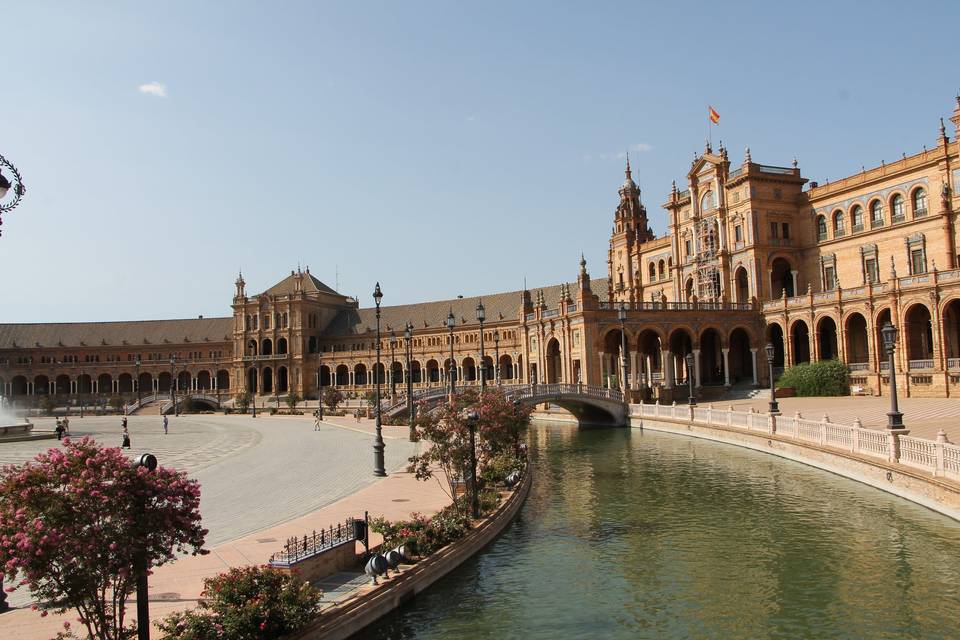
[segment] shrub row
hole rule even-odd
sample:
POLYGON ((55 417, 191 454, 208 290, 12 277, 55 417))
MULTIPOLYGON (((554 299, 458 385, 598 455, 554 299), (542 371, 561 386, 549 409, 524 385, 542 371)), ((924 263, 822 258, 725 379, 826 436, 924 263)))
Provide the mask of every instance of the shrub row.
POLYGON ((849 373, 845 364, 838 360, 828 360, 812 363, 804 363, 793 366, 784 372, 777 383, 777 388, 793 388, 798 396, 840 396, 849 394, 849 373))

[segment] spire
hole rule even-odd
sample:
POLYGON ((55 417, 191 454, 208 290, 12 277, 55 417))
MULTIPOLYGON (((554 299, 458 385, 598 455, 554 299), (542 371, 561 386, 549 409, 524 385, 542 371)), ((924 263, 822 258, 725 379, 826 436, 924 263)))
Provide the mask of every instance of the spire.
POLYGON ((752 163, 751 153, 749 147, 746 147, 745 151, 744 164, 747 164, 752 163))
POLYGON ((940 139, 942 140, 946 140, 947 136, 946 135, 946 131, 944 121, 942 117, 940 119, 940 126, 939 130, 940 134, 940 139))
POLYGON ((795 154, 792 161, 792 165, 794 169, 798 168, 798 159, 796 155, 795 154))
POLYGON ((630 165, 629 152, 626 152, 626 163, 625 176, 627 180, 631 180, 631 169, 630 165))

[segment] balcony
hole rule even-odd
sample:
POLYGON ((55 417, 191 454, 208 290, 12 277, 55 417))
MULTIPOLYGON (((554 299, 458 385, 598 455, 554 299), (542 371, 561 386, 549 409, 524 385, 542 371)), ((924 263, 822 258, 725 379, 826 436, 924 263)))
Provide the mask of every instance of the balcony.
POLYGON ((954 370, 960 369, 960 358, 954 357, 952 358, 947 358, 947 370, 954 370))
POLYGON ((863 232, 864 228, 863 224, 854 224, 852 228, 852 233, 858 233, 863 232))
POLYGON ((820 242, 824 242, 824 241, 828 240, 828 234, 825 232, 818 232, 817 236, 817 240, 820 242))
POLYGON ((848 363, 848 370, 851 372, 866 371, 870 371, 870 363, 848 363))
POLYGON ((928 208, 924 207, 922 208, 915 209, 914 213, 914 217, 916 218, 921 217, 925 217, 928 213, 928 208))
POLYGON ((904 222, 906 217, 902 214, 899 215, 894 215, 892 218, 892 223, 897 223, 904 222))
POLYGON ((845 230, 843 229, 835 229, 834 232, 834 238, 841 238, 845 236, 845 230))
POLYGON ((871 222, 871 229, 882 228, 884 225, 884 220, 882 219, 872 219, 871 222))
POLYGON ((908 360, 908 366, 910 371, 925 370, 930 370, 934 369, 934 363, 933 359, 920 359, 918 360, 908 360))

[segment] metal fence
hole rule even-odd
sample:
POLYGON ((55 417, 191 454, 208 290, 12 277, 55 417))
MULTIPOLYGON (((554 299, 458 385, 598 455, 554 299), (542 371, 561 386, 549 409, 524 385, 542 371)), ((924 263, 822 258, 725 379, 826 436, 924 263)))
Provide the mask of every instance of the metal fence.
POLYGON ((314 530, 311 535, 289 538, 284 545, 283 550, 273 554, 268 563, 273 566, 284 566, 292 564, 301 560, 321 553, 339 545, 361 539, 359 535, 366 527, 366 521, 350 518, 343 522, 318 531, 314 530))

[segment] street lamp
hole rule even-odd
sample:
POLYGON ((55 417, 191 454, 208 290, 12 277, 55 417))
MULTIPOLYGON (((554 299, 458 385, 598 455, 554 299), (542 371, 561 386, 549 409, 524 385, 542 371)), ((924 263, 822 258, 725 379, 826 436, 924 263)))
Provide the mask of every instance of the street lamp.
POLYGON ((498 388, 501 384, 501 372, 500 367, 499 346, 500 336, 499 332, 496 328, 493 334, 493 338, 495 345, 495 356, 496 360, 495 367, 495 381, 498 388))
POLYGON ((888 418, 888 429, 903 429, 902 413, 899 411, 898 404, 896 381, 896 373, 894 359, 894 354, 898 333, 898 329, 888 320, 881 330, 883 344, 888 356, 890 375, 890 384, 891 408, 887 414, 888 418))
POLYGON ((776 415, 780 414, 778 403, 776 399, 776 391, 774 381, 774 377, 773 366, 775 354, 775 349, 773 344, 768 342, 765 349, 769 369, 770 385, 770 398, 768 413, 776 415))
POLYGON ((687 371, 688 386, 689 390, 688 403, 691 407, 697 404, 694 392, 692 371, 694 367, 694 356, 692 351, 685 356, 687 371))
POLYGON ((172 354, 169 361, 171 374, 170 387, 170 394, 171 402, 175 411, 175 415, 178 415, 177 409, 177 405, 175 393, 175 374, 176 356, 172 354))
POLYGON ((391 365, 390 372, 391 394, 391 403, 396 395, 396 383, 393 366, 395 358, 396 334, 394 330, 391 330, 390 335, 390 351, 391 355, 390 359, 391 365))
POLYGON ((140 371, 141 361, 138 355, 135 361, 135 365, 136 377, 135 383, 137 390, 137 405, 139 410, 141 399, 141 394, 139 374, 140 371))
POLYGON ((628 370, 627 347, 626 333, 625 329, 626 311, 625 303, 621 301, 618 310, 618 317, 621 327, 621 348, 622 370, 622 375, 623 379, 621 384, 625 401, 627 397, 627 384, 628 370))
POLYGON ((414 413, 413 390, 412 361, 412 337, 413 327, 412 323, 408 322, 405 327, 405 331, 404 335, 406 343, 406 383, 407 401, 409 416, 409 435, 410 441, 414 441, 415 437, 414 428, 414 421, 415 417, 414 413))
POLYGON ((373 294, 376 307, 376 362, 374 370, 375 384, 375 426, 376 432, 374 444, 375 465, 374 472, 375 476, 382 477, 386 476, 384 457, 384 451, 385 447, 382 435, 381 412, 380 380, 379 371, 381 365, 380 358, 381 353, 380 342, 380 321, 381 315, 380 306, 383 295, 378 281, 373 294))
POLYGON ((16 207, 19 203, 26 190, 20 174, 14 165, 8 161, 2 156, 0 156, 0 225, 2 225, 2 214, 10 211, 16 207), (2 170, 4 168, 8 169, 12 174, 15 181, 15 184, 3 175, 2 170), (14 196, 12 201, 6 204, 2 202, 12 187, 14 196))
POLYGON ((486 386, 485 356, 484 343, 484 333, 483 326, 485 319, 485 310, 481 298, 476 308, 476 315, 480 328, 480 376, 481 392, 486 386))
MULTIPOLYGON (((145 548, 139 548, 136 553, 134 559, 134 572, 136 576, 137 610, 137 618, 138 640, 150 640, 148 581, 149 560, 147 557, 145 548)), ((157 457, 148 453, 142 455, 134 464, 135 468, 144 467, 149 472, 155 471, 158 465, 157 457)), ((141 516, 145 515, 146 506, 144 497, 139 497, 138 502, 138 509, 141 516)), ((145 535, 140 537, 141 542, 145 539, 145 535)))
POLYGON ((455 391, 455 382, 454 343, 453 329, 456 321, 451 308, 446 319, 446 325, 449 331, 450 351, 449 378, 450 400, 451 404, 452 404, 455 391))
POLYGON ((476 427, 479 417, 477 411, 470 411, 467 416, 466 420, 469 431, 470 461, 471 467, 470 485, 471 493, 471 506, 472 516, 475 520, 479 518, 479 502, 477 476, 477 464, 475 439, 476 427))
POLYGON ((82 383, 84 378, 84 369, 81 365, 80 370, 80 376, 78 380, 78 394, 80 397, 80 418, 82 419, 84 416, 84 404, 85 406, 83 391, 82 383))

